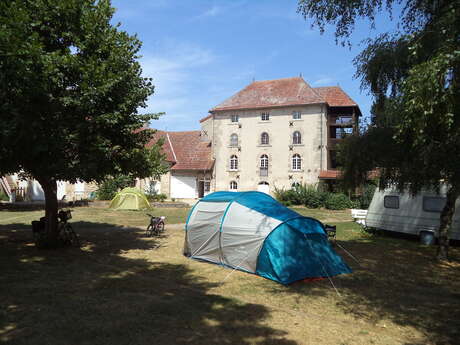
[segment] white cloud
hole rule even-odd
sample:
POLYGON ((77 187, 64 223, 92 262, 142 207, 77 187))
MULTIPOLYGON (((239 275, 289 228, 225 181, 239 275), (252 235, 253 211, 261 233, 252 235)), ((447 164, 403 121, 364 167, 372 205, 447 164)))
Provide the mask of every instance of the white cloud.
POLYGON ((166 115, 156 121, 152 121, 151 126, 160 129, 192 129, 197 127, 198 119, 205 116, 207 111, 206 106, 198 103, 195 86, 197 81, 197 75, 203 67, 212 63, 217 59, 212 51, 193 44, 180 42, 171 40, 161 42, 160 47, 157 51, 158 53, 145 52, 140 61, 142 66, 144 77, 152 77, 155 88, 155 93, 151 96, 147 102, 147 108, 140 111, 144 112, 166 112, 166 115))
POLYGON ((330 77, 325 77, 316 80, 311 84, 314 86, 329 86, 334 84, 335 81, 336 80, 330 77))
POLYGON ((213 17, 223 12, 223 8, 219 6, 214 5, 209 9, 204 12, 195 18, 213 17))

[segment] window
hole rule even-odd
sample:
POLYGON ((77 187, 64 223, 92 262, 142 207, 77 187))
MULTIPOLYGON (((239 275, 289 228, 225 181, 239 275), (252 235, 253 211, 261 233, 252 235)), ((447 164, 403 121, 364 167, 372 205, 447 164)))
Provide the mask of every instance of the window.
POLYGON ((399 209, 399 196, 385 196, 384 199, 384 207, 386 208, 395 209, 399 209))
POLYGON ((234 147, 238 146, 238 135, 234 133, 230 137, 230 146, 234 147))
POLYGON ((232 155, 230 158, 230 170, 238 170, 238 157, 236 155, 232 155))
POLYGON ((261 112, 261 120, 264 121, 269 121, 269 113, 267 113, 263 112, 262 114, 261 112))
POLYGON ((239 116, 237 115, 231 115, 231 122, 235 123, 238 122, 239 122, 239 116))
POLYGON ((353 128, 346 128, 330 126, 330 137, 334 139, 342 139, 352 134, 353 132, 353 128))
POLYGON ((294 146, 296 144, 301 144, 301 133, 299 131, 295 131, 293 134, 293 142, 294 146))
POLYGON ((299 111, 293 111, 292 114, 292 118, 297 120, 300 119, 301 119, 301 112, 299 111))
POLYGON ((236 181, 231 181, 229 187, 230 191, 237 191, 238 186, 236 181))
POLYGON ((294 182, 293 184, 292 182, 291 188, 294 189, 295 189, 301 186, 302 185, 298 182, 294 182))
POLYGON ((292 170, 301 170, 301 156, 298 154, 294 154, 292 157, 292 170))
POLYGON ((261 134, 261 145, 268 145, 269 143, 269 137, 268 133, 265 132, 261 134))
POLYGON ((260 159, 260 167, 263 168, 268 169, 268 156, 265 154, 263 154, 260 159))
POLYGON ((446 198, 444 197, 423 197, 423 210, 427 212, 441 212, 444 207, 446 202, 446 198))
POLYGON ((354 121, 353 120, 351 116, 341 115, 340 115, 336 117, 334 122, 337 124, 350 124, 354 121))

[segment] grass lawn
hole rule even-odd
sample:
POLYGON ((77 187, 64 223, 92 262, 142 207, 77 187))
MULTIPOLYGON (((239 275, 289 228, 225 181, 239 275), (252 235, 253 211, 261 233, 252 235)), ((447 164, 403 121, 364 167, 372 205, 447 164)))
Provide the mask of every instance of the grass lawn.
POLYGON ((153 214, 167 216, 166 236, 152 239, 142 237, 149 218, 141 212, 120 211, 92 208, 79 208, 74 210, 72 222, 84 246, 80 249, 71 248, 54 251, 36 249, 31 242, 30 222, 43 214, 39 211, 21 212, 0 210, 0 342, 11 344, 225 344, 386 344, 458 344, 460 340, 460 248, 451 248, 452 262, 440 264, 434 261, 434 248, 421 246, 415 240, 363 233, 350 219, 349 211, 310 210, 303 208, 294 209, 305 215, 312 216, 338 227, 338 251, 354 270, 353 274, 336 277, 332 280, 339 293, 335 291, 328 279, 311 282, 299 282, 286 287, 260 277, 188 259, 182 256, 183 230, 187 209, 159 209, 153 214), (347 255, 341 247, 352 253, 358 262, 347 255))

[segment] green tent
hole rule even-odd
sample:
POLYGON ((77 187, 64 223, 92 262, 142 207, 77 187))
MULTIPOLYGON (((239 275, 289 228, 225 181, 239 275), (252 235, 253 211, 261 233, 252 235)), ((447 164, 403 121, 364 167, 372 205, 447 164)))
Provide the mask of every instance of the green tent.
POLYGON ((117 193, 110 203, 109 208, 117 210, 133 210, 150 209, 150 205, 149 202, 145 196, 139 189, 133 188, 125 188, 117 193))

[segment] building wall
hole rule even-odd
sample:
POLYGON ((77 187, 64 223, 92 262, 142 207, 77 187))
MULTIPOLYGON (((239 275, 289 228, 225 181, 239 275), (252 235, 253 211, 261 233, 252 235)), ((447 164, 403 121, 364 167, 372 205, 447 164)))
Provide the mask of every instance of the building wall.
POLYGON ((327 159, 327 134, 325 105, 310 105, 299 107, 288 107, 272 109, 245 110, 237 111, 219 111, 214 114, 212 144, 215 161, 214 179, 215 183, 215 190, 229 190, 229 185, 232 180, 238 182, 238 191, 256 190, 261 180, 269 183, 271 192, 276 188, 289 188, 294 182, 313 183, 318 182, 318 176, 321 169, 326 169, 327 159), (260 158, 261 154, 267 154, 269 158, 268 177, 259 176, 260 158), (292 155, 298 153, 302 158, 302 171, 293 171, 291 167, 292 155), (230 171, 229 166, 230 156, 234 154, 238 156, 239 164, 238 171, 230 171), (302 134, 302 143, 298 145, 292 145, 292 136, 295 130, 302 134), (263 132, 269 133, 270 145, 261 145, 260 138, 263 132), (238 135, 238 147, 230 147, 230 137, 233 132, 238 135), (300 111, 303 117, 299 120, 292 120, 292 111, 300 111), (271 115, 269 121, 261 121, 261 112, 267 112, 271 115), (230 119, 231 115, 239 115, 239 122, 233 124, 230 119))

